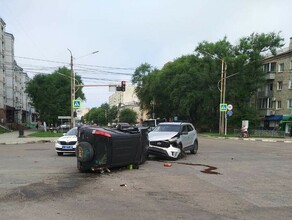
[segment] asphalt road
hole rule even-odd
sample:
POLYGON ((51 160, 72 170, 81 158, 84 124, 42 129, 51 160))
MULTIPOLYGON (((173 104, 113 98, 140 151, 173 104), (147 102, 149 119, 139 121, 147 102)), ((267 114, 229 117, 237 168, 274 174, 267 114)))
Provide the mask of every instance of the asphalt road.
POLYGON ((153 158, 140 166, 139 170, 116 169, 109 173, 102 174, 94 173, 79 173, 76 167, 76 158, 71 155, 60 157, 55 153, 53 143, 13 145, 0 145, 0 219, 71 219, 181 219, 292 219, 292 145, 285 143, 275 143, 200 137, 198 155, 188 155, 183 159, 173 162, 171 167, 165 167, 163 161, 153 158))

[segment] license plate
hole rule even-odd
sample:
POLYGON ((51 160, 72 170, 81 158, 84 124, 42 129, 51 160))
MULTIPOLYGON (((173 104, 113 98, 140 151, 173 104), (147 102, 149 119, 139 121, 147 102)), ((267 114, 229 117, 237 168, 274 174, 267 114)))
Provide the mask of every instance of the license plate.
POLYGON ((70 146, 64 145, 66 146, 62 146, 62 149, 73 149, 73 146, 68 145, 70 146))

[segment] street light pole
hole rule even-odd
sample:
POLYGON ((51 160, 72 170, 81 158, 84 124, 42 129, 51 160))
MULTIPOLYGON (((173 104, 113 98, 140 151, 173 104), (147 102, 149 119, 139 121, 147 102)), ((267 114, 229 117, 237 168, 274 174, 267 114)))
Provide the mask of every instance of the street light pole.
MULTIPOLYGON (((224 60, 223 58, 217 56, 206 51, 201 51, 201 52, 209 55, 213 58, 217 59, 221 61, 221 77, 219 81, 218 80, 218 85, 220 81, 220 90, 218 86, 219 91, 220 91, 220 101, 219 105, 225 103, 225 99, 226 83, 226 76, 227 64, 224 60)), ((219 135, 222 135, 224 132, 225 116, 225 112, 222 112, 220 108, 219 115, 219 135)))
POLYGON ((67 50, 70 52, 70 59, 71 75, 71 87, 70 92, 71 90, 70 94, 71 102, 71 117, 70 126, 71 128, 75 127, 74 111, 73 104, 73 103, 75 99, 75 75, 73 69, 73 57, 72 53, 70 49, 67 50))
MULTIPOLYGON (((71 50, 67 48, 70 53, 70 58, 71 76, 71 88, 70 92, 71 102, 71 119, 70 126, 71 128, 75 127, 74 107, 75 94, 76 90, 75 91, 76 86, 75 83, 76 79, 75 78, 75 74, 73 68, 73 56, 71 50)), ((100 51, 95 51, 80 57, 77 57, 77 59, 81 58, 94 54, 98 53, 100 51)))

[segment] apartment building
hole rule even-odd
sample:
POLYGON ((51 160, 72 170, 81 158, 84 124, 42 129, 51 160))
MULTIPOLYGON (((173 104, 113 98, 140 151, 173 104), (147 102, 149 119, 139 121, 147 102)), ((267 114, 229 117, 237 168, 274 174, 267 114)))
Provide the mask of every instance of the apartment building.
POLYGON ((292 121, 292 38, 291 36, 289 47, 282 50, 278 52, 276 56, 271 56, 266 58, 263 63, 263 69, 266 74, 266 83, 264 87, 258 90, 257 95, 257 109, 263 118, 261 126, 267 129, 273 129, 279 127, 284 131, 288 133, 290 129, 292 121))
POLYGON ((35 111, 31 104, 27 94, 25 92, 26 84, 30 79, 20 66, 18 66, 15 60, 14 51, 14 38, 13 34, 5 32, 5 23, 0 17, 0 84, 0 114, 1 124, 5 124, 13 128, 17 127, 16 125, 26 125, 31 122, 35 120, 35 111))
POLYGON ((140 119, 146 119, 146 117, 145 113, 141 110, 140 109, 139 104, 139 100, 135 92, 135 87, 133 86, 127 86, 125 92, 117 91, 109 97, 109 106, 111 107, 115 106, 119 107, 120 111, 122 109, 128 108, 131 109, 136 112, 138 116, 137 121, 138 123, 140 119))
POLYGON ((5 67, 4 62, 4 33, 5 25, 6 25, 4 21, 0 18, 0 120, 1 120, 0 122, 6 118, 4 107, 4 71, 5 67))

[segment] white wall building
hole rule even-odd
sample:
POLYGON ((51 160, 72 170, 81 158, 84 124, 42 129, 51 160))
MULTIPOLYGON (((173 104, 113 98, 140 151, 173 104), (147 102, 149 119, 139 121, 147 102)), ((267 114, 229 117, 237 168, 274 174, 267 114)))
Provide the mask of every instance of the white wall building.
POLYGON ((4 103, 4 79, 5 73, 4 56, 4 35, 5 25, 6 25, 4 21, 0 18, 0 119, 3 120, 7 117, 5 116, 4 103))
POLYGON ((133 86, 126 86, 126 90, 124 92, 118 91, 117 91, 109 97, 109 106, 111 107, 115 106, 119 107, 120 110, 126 108, 128 108, 133 110, 138 113, 136 114, 138 115, 137 122, 142 118, 144 120, 145 115, 144 117, 142 110, 141 112, 139 105, 139 100, 135 92, 135 87, 133 86))
POLYGON ((2 119, 5 124, 9 124, 11 128, 17 128, 18 124, 25 125, 33 121, 32 116, 35 112, 34 108, 31 107, 31 103, 28 97, 28 94, 25 93, 26 85, 30 79, 26 73, 24 73, 22 68, 18 66, 14 58, 14 37, 12 34, 5 32, 5 23, 0 17, 0 119, 2 124, 2 119))

